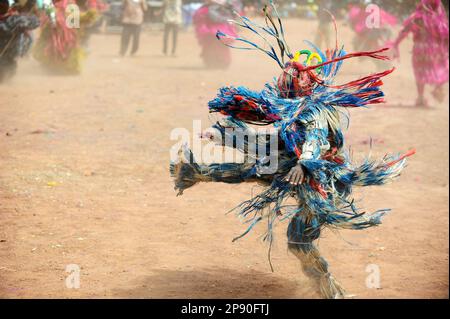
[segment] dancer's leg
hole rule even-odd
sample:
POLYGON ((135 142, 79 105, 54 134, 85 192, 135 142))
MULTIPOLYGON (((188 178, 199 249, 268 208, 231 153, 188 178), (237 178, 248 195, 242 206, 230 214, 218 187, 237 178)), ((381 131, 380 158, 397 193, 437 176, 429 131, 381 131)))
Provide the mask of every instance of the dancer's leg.
POLYGON ((172 27, 173 34, 172 49, 172 55, 174 55, 176 54, 177 42, 178 36, 178 32, 179 26, 175 24, 172 27))
POLYGON ((416 79, 416 84, 418 95, 417 101, 416 102, 416 106, 423 107, 427 107, 429 106, 427 101, 426 100, 424 95, 425 89, 425 84, 420 81, 417 81, 416 79))
POLYGON ((344 298, 345 294, 344 290, 336 280, 332 276, 329 272, 326 260, 321 256, 319 251, 312 241, 319 239, 321 223, 317 221, 312 213, 306 209, 291 219, 287 232, 288 240, 288 249, 300 260, 303 272, 312 279, 318 292, 325 298, 344 298))
POLYGON ((121 46, 120 53, 123 57, 126 53, 130 40, 131 34, 131 30, 130 25, 126 24, 123 25, 123 26, 121 38, 121 46))
POLYGON ((441 84, 436 85, 432 92, 433 97, 439 102, 441 103, 443 102, 445 97, 445 93, 443 87, 444 84, 443 83, 441 84))
POLYGON ((133 45, 131 54, 133 55, 138 51, 140 43, 140 39, 141 27, 140 25, 134 25, 133 28, 133 45))
POLYGON ((181 148, 178 152, 178 159, 170 164, 170 168, 171 176, 175 178, 175 189, 179 191, 178 195, 182 195, 183 191, 199 182, 213 182, 238 183, 256 180, 251 173, 254 164, 246 162, 242 163, 226 163, 205 165, 196 163, 192 153, 188 148, 181 148))
POLYGON ((163 43, 163 54, 166 55, 167 55, 168 38, 169 36, 170 26, 167 22, 164 26, 163 43))
POLYGON ((179 191, 179 195, 181 195, 185 189, 189 188, 199 182, 220 182, 233 184, 251 181, 256 181, 256 179, 252 179, 249 175, 252 165, 247 163, 239 164, 241 163, 228 163, 204 165, 197 165, 199 164, 180 161, 179 163, 171 164, 170 170, 172 177, 175 177, 175 189, 179 191))

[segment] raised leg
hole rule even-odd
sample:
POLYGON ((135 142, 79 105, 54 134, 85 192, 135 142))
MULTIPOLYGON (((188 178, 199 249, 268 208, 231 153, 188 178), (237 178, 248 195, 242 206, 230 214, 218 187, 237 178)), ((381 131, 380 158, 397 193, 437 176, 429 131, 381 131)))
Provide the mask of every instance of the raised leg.
POLYGON ((324 298, 333 299, 345 298, 345 292, 341 285, 334 279, 328 269, 328 265, 325 259, 321 256, 319 251, 312 241, 319 239, 321 224, 310 211, 305 210, 293 217, 289 225, 287 233, 288 239, 288 245, 289 251, 295 255, 300 260, 303 272, 313 281, 315 288, 324 298))
POLYGON ((178 159, 176 163, 171 163, 170 168, 171 176, 175 178, 175 189, 179 191, 178 195, 182 194, 184 190, 194 185, 199 182, 209 182, 238 183, 256 181, 256 177, 253 177, 252 170, 254 164, 248 163, 217 163, 206 165, 201 165, 195 162, 192 152, 188 149, 181 149, 178 153, 178 159))

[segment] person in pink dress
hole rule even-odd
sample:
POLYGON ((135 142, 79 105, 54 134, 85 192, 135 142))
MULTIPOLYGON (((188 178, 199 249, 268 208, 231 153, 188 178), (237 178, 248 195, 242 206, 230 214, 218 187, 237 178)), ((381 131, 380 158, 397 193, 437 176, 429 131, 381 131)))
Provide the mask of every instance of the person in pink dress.
POLYGON ((449 27, 448 18, 443 5, 440 0, 421 0, 414 13, 407 18, 403 24, 403 28, 393 45, 395 52, 395 57, 399 58, 399 45, 403 39, 407 37, 409 33, 413 33, 413 42, 412 61, 418 94, 416 106, 429 107, 428 103, 424 96, 425 88, 426 85, 433 87, 432 94, 437 101, 442 102, 444 98, 444 94, 443 85, 449 80, 449 27))
POLYGON ((193 21, 195 28, 197 39, 202 49, 201 56, 206 67, 211 68, 227 68, 231 62, 231 54, 230 49, 217 40, 216 33, 219 31, 236 36, 236 27, 227 21, 233 18, 233 14, 234 6, 230 2, 218 0, 207 0, 204 5, 197 10, 193 17, 193 21))

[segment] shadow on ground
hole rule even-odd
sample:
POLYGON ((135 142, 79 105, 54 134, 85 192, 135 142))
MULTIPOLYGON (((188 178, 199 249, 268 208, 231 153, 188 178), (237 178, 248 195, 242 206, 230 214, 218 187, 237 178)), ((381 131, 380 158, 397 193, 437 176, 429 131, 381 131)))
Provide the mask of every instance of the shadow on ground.
POLYGON ((238 272, 228 269, 219 268, 215 269, 189 270, 167 270, 161 269, 153 271, 152 275, 142 278, 133 289, 118 289, 113 291, 114 297, 129 298, 296 298, 299 294, 307 299, 315 296, 308 287, 299 287, 297 281, 290 281, 279 277, 275 274, 271 273, 265 273, 251 270, 244 272, 238 272))

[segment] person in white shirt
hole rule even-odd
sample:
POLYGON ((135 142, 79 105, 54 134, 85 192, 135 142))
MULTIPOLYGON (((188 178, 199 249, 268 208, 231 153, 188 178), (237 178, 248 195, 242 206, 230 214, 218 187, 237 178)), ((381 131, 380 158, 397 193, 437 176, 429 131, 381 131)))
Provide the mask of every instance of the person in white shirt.
POLYGON ((123 0, 123 6, 122 21, 123 29, 121 39, 121 46, 120 53, 123 57, 127 52, 129 43, 131 38, 133 38, 133 41, 131 55, 135 54, 139 48, 139 42, 140 36, 141 26, 144 20, 144 13, 147 9, 147 4, 145 0, 123 0))
POLYGON ((170 34, 172 33, 172 47, 171 54, 174 55, 176 54, 177 40, 179 27, 182 23, 182 0, 164 0, 164 8, 163 21, 164 25, 163 48, 163 54, 166 55, 168 54, 168 42, 170 34))

